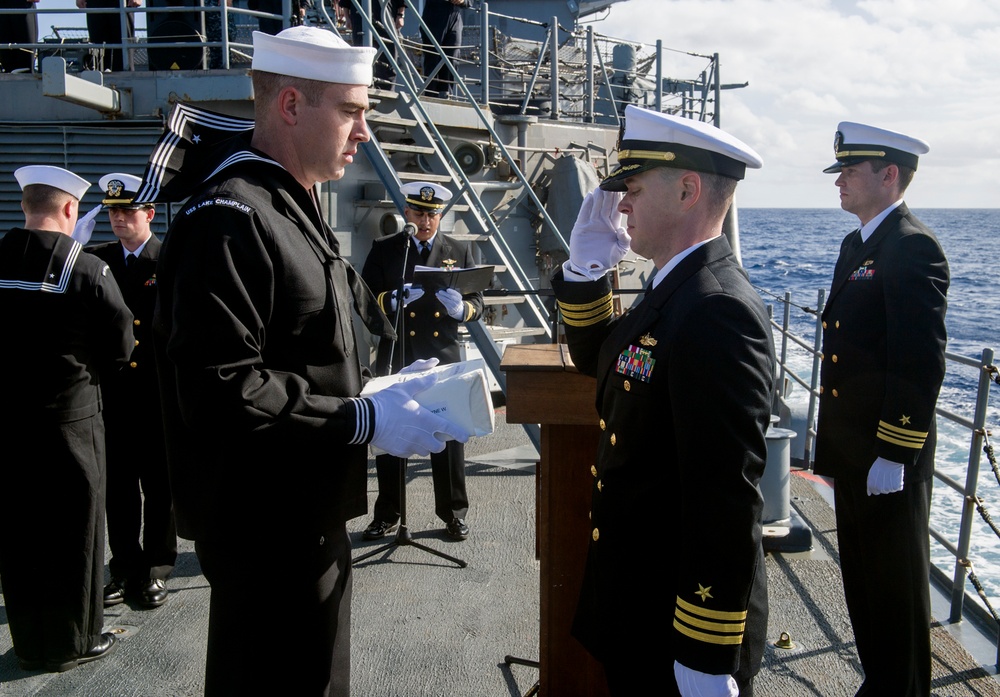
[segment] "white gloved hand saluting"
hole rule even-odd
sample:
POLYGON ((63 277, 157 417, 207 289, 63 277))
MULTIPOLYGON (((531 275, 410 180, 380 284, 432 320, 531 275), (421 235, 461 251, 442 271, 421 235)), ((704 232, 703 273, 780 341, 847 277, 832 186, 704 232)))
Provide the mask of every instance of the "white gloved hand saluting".
POLYGON ((675 660, 674 665, 674 674, 678 689, 682 697, 739 697, 738 687, 732 676, 711 674, 704 673, 688 668, 675 660))
POLYGON ((77 222, 71 235, 73 239, 83 245, 87 245, 90 240, 94 229, 96 225, 96 218, 102 209, 104 205, 98 205, 90 210, 87 214, 78 218, 77 222))
POLYGON ((584 200, 570 236, 570 252, 568 264, 573 272, 587 277, 591 280, 597 280, 621 261, 629 250, 630 237, 622 225, 622 215, 617 208, 623 197, 623 192, 608 192, 598 188, 591 192, 584 200))
POLYGON ((878 457, 871 466, 867 479, 867 492, 869 496, 893 493, 902 491, 904 483, 904 465, 878 457))
MULTIPOLYGON (((365 398, 371 401, 374 409, 374 433, 370 444, 396 457, 426 456, 433 452, 441 452, 448 440, 467 441, 470 434, 456 425, 421 406, 414 397, 437 382, 438 375, 430 374, 397 383, 365 398)), ((400 372, 412 372, 417 369, 412 364, 400 372)))
POLYGON ((450 317, 459 321, 463 320, 465 316, 465 304, 461 294, 453 288, 446 288, 441 290, 437 291, 436 296, 444 307, 450 317))
MULTIPOLYGON (((420 298, 424 294, 424 290, 420 287, 413 287, 411 283, 405 283, 403 289, 404 300, 403 305, 404 308, 410 303, 420 298)), ((391 310, 394 311, 397 309, 397 291, 393 291, 391 295, 391 310)))

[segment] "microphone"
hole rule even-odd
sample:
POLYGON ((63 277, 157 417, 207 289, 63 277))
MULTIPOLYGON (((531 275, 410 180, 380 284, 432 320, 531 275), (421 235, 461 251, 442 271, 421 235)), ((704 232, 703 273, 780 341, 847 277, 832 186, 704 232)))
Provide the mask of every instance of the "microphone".
POLYGON ((407 237, 412 238, 417 232, 417 228, 415 224, 411 223, 406 223, 403 227, 403 232, 407 237))

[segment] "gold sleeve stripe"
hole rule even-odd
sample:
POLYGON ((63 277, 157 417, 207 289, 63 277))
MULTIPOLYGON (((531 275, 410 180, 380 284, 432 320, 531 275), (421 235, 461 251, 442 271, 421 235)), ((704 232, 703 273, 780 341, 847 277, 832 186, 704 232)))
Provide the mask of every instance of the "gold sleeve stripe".
POLYGON ((390 296, 389 292, 383 292, 378 295, 377 300, 378 303, 383 312, 387 314, 391 311, 390 308, 390 296))
POLYGON ((570 326, 585 327, 604 321, 613 315, 614 311, 611 292, 597 301, 583 305, 558 302, 564 323, 570 326))
POLYGON ((904 433, 897 433, 901 429, 886 428, 887 424, 880 422, 877 434, 877 438, 886 442, 906 448, 917 449, 921 449, 924 445, 927 434, 914 431, 908 431, 904 433))
POLYGON ((678 608, 675 612, 675 617, 684 622, 684 624, 699 628, 722 633, 738 633, 742 634, 745 628, 745 622, 729 623, 698 619, 684 612, 678 608))
POLYGON ((684 600, 680 597, 677 597, 677 607, 693 615, 715 620, 741 622, 745 622, 747 615, 747 611, 738 611, 734 612, 726 611, 711 610, 694 605, 684 600))
POLYGON ((465 309, 464 317, 463 321, 467 322, 471 319, 474 313, 474 309, 472 304, 467 301, 463 302, 465 309))
POLYGON ((929 432, 923 432, 911 429, 905 429, 880 420, 878 429, 890 432, 901 437, 916 438, 926 438, 929 432))
POLYGON ((675 619, 673 624, 674 628, 682 634, 698 641, 705 643, 720 645, 738 645, 742 643, 742 635, 717 635, 709 634, 695 630, 685 626, 675 619))

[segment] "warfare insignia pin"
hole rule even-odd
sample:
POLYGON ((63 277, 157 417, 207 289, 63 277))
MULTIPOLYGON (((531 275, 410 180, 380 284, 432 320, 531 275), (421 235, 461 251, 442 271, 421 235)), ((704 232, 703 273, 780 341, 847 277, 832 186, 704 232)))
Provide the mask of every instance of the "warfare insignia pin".
POLYGON ((450 259, 446 259, 441 262, 443 267, 450 269, 454 267, 458 260, 450 259))
POLYGON ((648 332, 640 338, 640 344, 643 346, 647 346, 651 347, 656 346, 657 340, 652 337, 648 332))
POLYGON ((429 202, 433 200, 435 191, 433 187, 425 186, 420 189, 420 196, 423 201, 429 202))

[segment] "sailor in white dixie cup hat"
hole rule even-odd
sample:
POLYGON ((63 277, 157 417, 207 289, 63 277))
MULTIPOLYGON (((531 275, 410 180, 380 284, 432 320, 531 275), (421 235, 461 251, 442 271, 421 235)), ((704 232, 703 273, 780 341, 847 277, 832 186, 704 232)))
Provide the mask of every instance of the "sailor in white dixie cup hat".
POLYGON ((775 359, 767 311, 721 232, 737 183, 748 169, 761 167, 761 157, 747 145, 714 126, 629 105, 616 169, 584 201, 570 240, 570 258, 552 278, 573 362, 581 373, 596 377, 600 432, 592 493, 590 549, 572 633, 604 667, 610 692, 614 697, 647 693, 651 684, 663 684, 665 663, 669 668, 664 694, 733 696, 750 693, 763 656, 767 623, 767 595, 762 546, 762 500, 758 484, 764 468, 775 359), (654 286, 628 314, 616 316, 609 271, 631 250, 651 259, 658 269, 654 286), (647 555, 650 530, 658 530, 664 566, 654 576, 633 562, 647 555), (726 503, 704 516, 707 495, 726 503), (663 636, 663 642, 623 641, 624 637, 663 636), (700 521, 693 532, 685 522, 700 521))
POLYGON ((21 670, 61 672, 108 655, 116 645, 115 635, 103 630, 103 535, 95 533, 105 529, 104 488, 105 463, 99 369, 119 370, 126 364, 133 346, 132 317, 105 262, 81 252, 83 247, 70 237, 76 223, 79 201, 91 184, 59 166, 33 165, 17 169, 14 175, 22 189, 21 205, 25 219, 24 227, 14 227, 0 239, 0 312, 5 336, 0 344, 0 362, 5 372, 0 418, 5 430, 0 442, 0 490, 4 491, 0 528, 8 532, 0 537, 0 577, 14 649, 21 670))
POLYGON ((947 259, 933 232, 908 209, 903 197, 929 144, 920 139, 883 128, 847 121, 839 123, 834 140, 835 163, 823 171, 835 174, 841 208, 857 216, 860 227, 843 238, 823 316, 823 342, 821 385, 814 472, 835 478, 836 512, 844 590, 864 675, 859 694, 889 694, 907 697, 931 694, 930 601, 928 591, 928 522, 936 443, 936 401, 945 371, 947 289, 951 283, 947 259), (892 603, 885 603, 885 588, 895 589, 892 603), (893 627, 892 641, 884 641, 883 629, 893 627), (879 606, 877 616, 868 610, 879 606))
POLYGON ((191 191, 161 246, 157 278, 159 294, 154 324, 172 491, 179 536, 193 540, 212 593, 206 664, 205 695, 287 693, 289 666, 295 672, 295 694, 345 696, 350 692, 351 543, 345 521, 367 512, 368 443, 402 458, 440 451, 450 439, 467 440, 469 433, 417 404, 413 397, 437 379, 418 377, 369 396, 358 397, 367 377, 360 362, 352 317, 356 311, 373 335, 396 338, 370 291, 340 252, 338 241, 322 210, 316 184, 339 180, 369 137, 365 117, 375 49, 350 46, 332 31, 300 25, 273 35, 255 32, 252 69, 255 127, 219 141, 211 160, 176 175, 177 191, 191 191), (255 611, 264 587, 297 617, 294 637, 279 637, 262 629, 261 616, 255 611), (281 564, 255 565, 261 549, 281 550, 281 564), (213 172, 207 181, 184 181, 195 172, 213 172))

